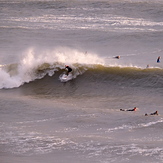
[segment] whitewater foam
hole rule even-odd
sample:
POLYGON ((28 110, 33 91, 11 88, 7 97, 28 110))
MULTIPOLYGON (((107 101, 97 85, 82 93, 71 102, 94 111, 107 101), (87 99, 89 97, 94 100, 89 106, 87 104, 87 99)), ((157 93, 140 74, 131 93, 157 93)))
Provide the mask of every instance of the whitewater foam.
POLYGON ((55 49, 49 50, 41 50, 34 48, 30 48, 25 51, 21 59, 20 58, 20 63, 17 63, 14 69, 14 70, 10 68, 12 66, 10 65, 4 65, 0 67, 0 71, 1 73, 0 77, 1 81, 0 88, 11 88, 18 87, 25 83, 27 83, 36 79, 39 79, 43 77, 47 74, 51 76, 57 71, 60 69, 64 69, 67 64, 71 66, 75 70, 75 74, 74 77, 84 72, 78 70, 75 64, 86 65, 100 64, 102 65, 104 64, 104 60, 93 53, 89 53, 85 52, 85 53, 79 51, 75 49, 71 49, 66 47, 60 47, 55 49), (47 71, 43 71, 41 74, 36 71, 42 70, 46 70, 47 68, 47 71), (15 73, 11 72, 15 71, 15 73))

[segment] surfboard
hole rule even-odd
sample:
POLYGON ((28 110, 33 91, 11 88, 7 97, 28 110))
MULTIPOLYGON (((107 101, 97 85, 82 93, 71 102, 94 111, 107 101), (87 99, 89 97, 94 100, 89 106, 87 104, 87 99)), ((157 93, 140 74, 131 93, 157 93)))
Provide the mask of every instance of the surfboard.
POLYGON ((73 79, 73 77, 71 73, 70 72, 68 76, 65 74, 61 74, 59 77, 60 81, 62 82, 66 82, 73 79))

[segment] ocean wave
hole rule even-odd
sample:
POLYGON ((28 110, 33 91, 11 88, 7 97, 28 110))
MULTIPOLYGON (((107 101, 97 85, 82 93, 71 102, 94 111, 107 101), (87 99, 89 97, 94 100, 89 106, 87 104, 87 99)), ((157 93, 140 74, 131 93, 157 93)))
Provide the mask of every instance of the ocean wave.
MULTIPOLYGON (((71 62, 70 66, 72 67, 73 71, 73 79, 80 75, 83 76, 79 79, 84 82, 93 83, 95 82, 101 84, 111 83, 117 85, 122 84, 120 85, 127 86, 125 85, 131 86, 154 87, 161 88, 163 83, 163 70, 159 68, 152 68, 144 69, 133 67, 111 67, 98 64, 82 64, 76 63, 72 64, 71 62)), ((54 62, 53 63, 43 62, 45 63, 28 66, 23 64, 14 64, 4 65, 0 67, 0 76, 1 80, 0 84, 0 88, 12 88, 19 87, 25 83, 27 83, 37 80, 35 79, 39 79, 41 80, 47 75, 53 79, 50 80, 58 80, 60 75, 65 72, 65 67, 64 63, 54 62)))
POLYGON ((73 79, 80 75, 82 75, 81 81, 90 83, 94 82, 98 82, 100 84, 106 84, 106 82, 114 84, 128 85, 150 87, 162 87, 163 79, 163 69, 159 68, 143 68, 130 66, 112 65, 105 63, 105 59, 95 54, 91 53, 83 52, 76 50, 62 47, 54 50, 45 51, 37 50, 33 48, 28 49, 20 60, 20 63, 9 64, 0 66, 0 89, 5 88, 12 88, 19 87, 25 83, 28 83, 37 79, 42 79, 47 75, 51 77, 54 76, 54 80, 58 80, 58 75, 61 75, 65 70, 65 65, 69 65, 73 70, 73 79))

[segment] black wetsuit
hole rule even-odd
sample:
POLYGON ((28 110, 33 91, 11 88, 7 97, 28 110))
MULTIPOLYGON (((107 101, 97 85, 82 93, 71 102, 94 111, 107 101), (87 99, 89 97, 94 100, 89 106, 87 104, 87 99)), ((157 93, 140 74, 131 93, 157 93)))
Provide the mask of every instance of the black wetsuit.
POLYGON ((68 66, 66 66, 66 68, 68 71, 67 70, 67 75, 72 71, 72 70, 73 69, 68 66))
POLYGON ((158 115, 158 114, 157 110, 156 112, 149 114, 152 115, 158 115))
POLYGON ((123 110, 125 109, 120 109, 120 111, 135 111, 135 109, 123 110))
POLYGON ((158 64, 160 61, 160 57, 158 57, 157 62, 158 64))

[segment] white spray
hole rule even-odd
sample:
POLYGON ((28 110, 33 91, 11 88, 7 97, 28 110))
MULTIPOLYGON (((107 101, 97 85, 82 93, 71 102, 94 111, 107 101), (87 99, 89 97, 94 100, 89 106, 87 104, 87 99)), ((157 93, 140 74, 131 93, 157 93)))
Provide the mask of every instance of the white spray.
POLYGON ((11 88, 18 87, 24 84, 39 78, 43 77, 45 74, 41 76, 36 75, 37 68, 46 63, 51 66, 52 69, 53 67, 53 71, 49 71, 48 73, 51 77, 57 69, 55 69, 56 64, 60 69, 64 69, 64 65, 68 64, 72 66, 75 70, 76 67, 73 65, 76 64, 88 65, 97 64, 102 64, 103 66, 104 62, 103 59, 97 56, 96 54, 84 52, 81 52, 75 49, 71 49, 66 47, 59 47, 59 48, 51 50, 44 50, 40 51, 40 50, 34 48, 30 48, 24 52, 20 61, 14 69, 15 73, 11 73, 11 67, 10 70, 8 69, 9 65, 4 65, 0 67, 0 89, 5 88, 11 88))

